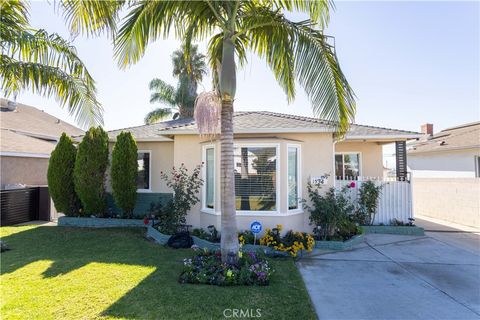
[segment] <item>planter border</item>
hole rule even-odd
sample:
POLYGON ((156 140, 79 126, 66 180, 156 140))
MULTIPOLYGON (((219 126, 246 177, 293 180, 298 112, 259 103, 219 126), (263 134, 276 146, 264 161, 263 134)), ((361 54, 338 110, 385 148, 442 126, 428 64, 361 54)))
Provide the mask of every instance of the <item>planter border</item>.
POLYGON ((372 226, 361 226, 362 232, 367 234, 371 233, 388 234, 409 235, 420 236, 424 236, 424 229, 420 227, 414 226, 384 226, 374 225, 372 226))
POLYGON ((139 219, 127 219, 105 218, 76 217, 70 217, 64 216, 58 218, 57 226, 68 227, 79 227, 98 228, 121 227, 145 227, 143 220, 139 219))
POLYGON ((338 250, 343 250, 350 249, 354 246, 364 242, 364 233, 357 235, 354 236, 350 239, 346 241, 327 241, 315 240, 315 248, 319 249, 338 250))

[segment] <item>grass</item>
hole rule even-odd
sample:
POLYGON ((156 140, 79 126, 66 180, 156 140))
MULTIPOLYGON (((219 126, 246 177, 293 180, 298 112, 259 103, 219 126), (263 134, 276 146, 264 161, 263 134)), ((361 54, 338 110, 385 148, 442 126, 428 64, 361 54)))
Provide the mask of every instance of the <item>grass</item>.
POLYGON ((2 240, 13 250, 1 254, 1 319, 90 319, 94 318, 147 319, 221 319, 225 309, 261 309, 261 319, 317 319, 303 283, 293 261, 289 259, 271 261, 276 271, 269 287, 223 287, 181 284, 177 282, 183 259, 191 255, 191 250, 174 250, 146 241, 143 228, 107 229, 87 229, 59 227, 22 226, 0 228, 2 240))

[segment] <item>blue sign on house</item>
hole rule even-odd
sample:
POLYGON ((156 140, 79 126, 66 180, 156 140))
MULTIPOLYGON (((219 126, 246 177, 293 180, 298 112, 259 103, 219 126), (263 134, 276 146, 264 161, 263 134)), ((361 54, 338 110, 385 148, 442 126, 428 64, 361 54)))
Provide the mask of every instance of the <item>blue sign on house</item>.
POLYGON ((251 231, 252 233, 257 234, 261 232, 262 230, 262 225, 261 223, 257 221, 253 221, 250 226, 251 231))

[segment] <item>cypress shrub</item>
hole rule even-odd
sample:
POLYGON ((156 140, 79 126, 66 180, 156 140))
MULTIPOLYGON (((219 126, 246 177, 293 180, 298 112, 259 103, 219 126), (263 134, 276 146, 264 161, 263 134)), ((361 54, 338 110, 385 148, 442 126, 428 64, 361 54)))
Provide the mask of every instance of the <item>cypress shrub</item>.
POLYGON ((80 202, 76 193, 75 194, 74 177, 74 168, 77 151, 71 138, 65 133, 63 133, 58 143, 52 152, 49 160, 49 164, 47 174, 49 193, 54 203, 56 210, 70 216, 77 214, 80 207, 80 202))
POLYGON ((82 141, 79 145, 74 170, 74 176, 75 190, 80 200, 86 215, 102 215, 106 209, 105 188, 105 172, 108 165, 108 134, 100 127, 95 128, 91 127, 86 133, 82 141))
POLYGON ((111 176, 113 195, 116 205, 128 216, 132 218, 137 196, 137 182, 136 184, 138 166, 137 157, 137 145, 131 133, 127 132, 121 132, 117 137, 112 153, 111 176))

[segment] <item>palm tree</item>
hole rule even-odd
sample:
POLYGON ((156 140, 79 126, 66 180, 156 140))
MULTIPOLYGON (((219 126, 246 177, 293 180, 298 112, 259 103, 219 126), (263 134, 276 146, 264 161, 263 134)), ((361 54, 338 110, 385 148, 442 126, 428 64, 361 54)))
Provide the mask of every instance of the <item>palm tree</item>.
POLYGON ((156 78, 150 82, 149 87, 152 92, 150 99, 150 103, 160 102, 168 106, 165 108, 158 108, 148 113, 145 118, 145 123, 150 124, 164 119, 173 116, 173 120, 180 117, 193 117, 194 105, 197 94, 198 83, 202 81, 204 76, 207 72, 204 54, 199 54, 197 46, 191 46, 188 55, 185 55, 186 49, 184 44, 181 49, 174 51, 172 56, 173 70, 173 75, 179 78, 177 89, 171 85, 160 79, 156 78))
POLYGON ((48 97, 53 96, 58 100, 61 106, 66 106, 69 112, 75 119, 80 126, 103 124, 103 110, 96 97, 95 83, 85 66, 78 56, 74 47, 68 42, 56 34, 49 34, 43 30, 35 30, 29 26, 28 17, 28 7, 23 1, 2 1, 0 5, 0 28, 1 32, 0 43, 0 77, 1 89, 7 98, 12 95, 16 96, 20 91, 29 89, 35 93, 39 93, 48 97))
MULTIPOLYGON (((87 1, 63 1, 67 19, 75 29, 85 29, 91 34, 113 30, 116 57, 120 66, 124 67, 137 62, 144 55, 147 45, 154 40, 168 36, 171 31, 186 43, 208 40, 208 56, 221 106, 220 115, 221 170, 221 223, 222 233, 221 242, 222 260, 229 262, 236 259, 239 247, 237 236, 234 181, 233 135, 233 105, 236 88, 236 68, 247 62, 247 50, 254 52, 266 60, 279 84, 284 90, 289 102, 295 97, 295 79, 299 82, 311 100, 313 111, 318 116, 332 121, 340 133, 345 133, 355 113, 354 95, 340 68, 334 49, 326 35, 322 31, 328 22, 330 0, 270 0, 248 1, 244 0, 226 1, 133 1, 125 2, 87 1), (311 19, 297 22, 288 19, 284 16, 283 11, 296 11, 307 13, 311 19), (117 32, 118 10, 127 2, 127 12, 117 32)), ((210 96, 196 104, 196 108, 205 106, 205 101, 216 101, 215 97, 210 96)), ((202 133, 202 126, 210 122, 198 121, 202 133)), ((198 112, 199 117, 204 112, 198 112)))

